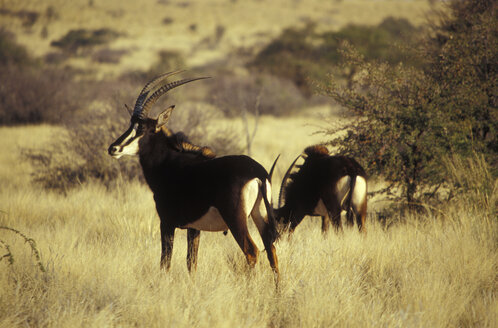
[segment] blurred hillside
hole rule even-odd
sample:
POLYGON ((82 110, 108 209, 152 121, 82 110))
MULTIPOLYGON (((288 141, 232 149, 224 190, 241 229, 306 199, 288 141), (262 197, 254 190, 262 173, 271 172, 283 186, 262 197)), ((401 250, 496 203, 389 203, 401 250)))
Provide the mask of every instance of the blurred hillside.
POLYGON ((7 0, 0 3, 1 26, 15 33, 18 41, 28 49, 33 57, 44 57, 53 62, 62 62, 67 66, 91 71, 95 78, 108 78, 130 70, 148 70, 157 59, 160 52, 178 53, 184 60, 184 66, 191 68, 220 62, 226 67, 238 66, 246 57, 254 54, 286 28, 299 28, 313 21, 319 30, 336 31, 349 24, 376 25, 387 17, 406 18, 416 26, 426 22, 431 1, 422 0, 404 1, 384 0, 380 1, 358 0, 340 1, 300 0, 256 1, 216 0, 205 1, 194 0, 99 1, 95 0, 76 0, 72 1, 52 0, 41 1, 7 0), (98 30, 112 31, 115 35, 109 42, 73 49, 63 49, 53 45, 70 32, 82 29, 93 31, 98 30))

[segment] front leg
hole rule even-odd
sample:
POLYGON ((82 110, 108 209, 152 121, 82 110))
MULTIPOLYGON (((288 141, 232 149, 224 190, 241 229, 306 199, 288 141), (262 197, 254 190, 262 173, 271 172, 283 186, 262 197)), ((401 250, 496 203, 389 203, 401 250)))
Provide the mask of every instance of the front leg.
POLYGON ((195 271, 197 267, 197 257, 200 238, 200 231, 195 229, 188 229, 187 232, 188 247, 187 252, 187 267, 189 272, 195 271))
POLYGON ((161 269, 165 269, 167 271, 170 269, 174 238, 175 226, 167 225, 162 219, 160 224, 161 232, 161 244, 162 248, 160 265, 161 269))
POLYGON ((322 232, 325 236, 326 235, 329 229, 330 221, 331 221, 329 216, 328 214, 324 216, 321 216, 322 222, 322 232))

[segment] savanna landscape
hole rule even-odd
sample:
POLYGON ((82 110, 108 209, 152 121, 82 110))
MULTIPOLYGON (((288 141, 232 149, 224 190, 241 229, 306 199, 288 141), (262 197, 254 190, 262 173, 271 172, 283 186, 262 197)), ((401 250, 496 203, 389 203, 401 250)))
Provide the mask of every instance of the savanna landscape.
POLYGON ((252 0, 38 1, 0 1, 0 327, 496 327, 498 323, 498 184, 497 1, 361 0, 306 0, 282 1, 252 0), (291 236, 284 230, 275 244, 281 277, 277 287, 255 225, 249 220, 250 232, 260 251, 257 264, 251 269, 231 233, 201 232, 197 271, 189 273, 186 266, 187 230, 177 229, 170 271, 160 270, 161 236, 153 196, 144 179, 137 157, 110 158, 106 148, 129 127, 129 111, 144 84, 158 74, 186 68, 177 78, 211 76, 171 91, 150 110, 152 118, 169 105, 177 105, 167 127, 184 132, 195 145, 211 147, 218 156, 246 153, 269 170, 276 157, 280 155, 272 180, 272 201, 276 206, 282 179, 291 162, 309 145, 324 144, 332 154, 351 155, 367 170, 369 191, 366 234, 346 225, 342 231, 321 232, 321 219, 307 216, 291 236))

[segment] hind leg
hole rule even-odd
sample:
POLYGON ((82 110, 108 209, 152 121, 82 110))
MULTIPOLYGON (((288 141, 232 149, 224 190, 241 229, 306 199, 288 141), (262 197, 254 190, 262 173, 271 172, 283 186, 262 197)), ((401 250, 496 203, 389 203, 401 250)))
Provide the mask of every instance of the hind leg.
POLYGON ((352 208, 348 208, 347 210, 346 208, 346 222, 348 227, 352 227, 354 225, 356 213, 352 208))
POLYGON ((357 212, 356 216, 356 220, 358 227, 359 231, 363 233, 366 233, 365 223, 366 217, 367 208, 367 204, 366 199, 361 205, 360 209, 357 212))
POLYGON ((246 223, 242 224, 238 223, 229 226, 231 232, 236 241, 243 252, 250 267, 252 268, 256 265, 259 251, 257 247, 249 234, 246 223))
POLYGON ((250 236, 248 231, 247 222, 248 215, 244 210, 244 208, 226 208, 224 209, 219 209, 221 215, 225 221, 234 238, 246 257, 246 259, 250 267, 254 267, 257 262, 258 254, 258 249, 254 242, 250 236))

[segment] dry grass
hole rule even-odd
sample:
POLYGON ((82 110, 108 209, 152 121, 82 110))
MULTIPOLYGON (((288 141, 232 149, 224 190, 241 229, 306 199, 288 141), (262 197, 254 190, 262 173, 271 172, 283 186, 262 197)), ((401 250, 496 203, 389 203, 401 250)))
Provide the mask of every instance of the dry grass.
MULTIPOLYGON (((282 280, 279 291, 274 288, 271 271, 263 252, 255 270, 248 270, 244 257, 231 236, 214 233, 202 233, 197 274, 189 276, 186 269, 186 233, 177 231, 171 272, 165 274, 159 270, 159 225, 150 191, 144 186, 134 183, 109 192, 97 185, 88 185, 65 196, 45 192, 28 184, 28 165, 15 160, 16 147, 36 144, 41 147, 54 131, 49 126, 0 129, 1 168, 2 186, 0 190, 0 226, 11 226, 35 239, 47 272, 41 273, 28 246, 14 234, 0 230, 0 238, 10 244, 15 260, 14 265, 0 261, 0 327, 31 326, 64 327, 140 326, 145 327, 185 326, 208 327, 328 327, 332 326, 371 327, 385 326, 426 327, 467 326, 495 327, 497 322, 498 222, 480 209, 464 203, 446 209, 446 220, 431 214, 403 218, 404 223, 395 223, 387 229, 371 218, 368 223, 368 234, 362 238, 355 230, 347 230, 341 235, 331 234, 326 238, 322 238, 317 220, 309 219, 300 225, 292 239, 283 238, 276 245, 279 258, 282 280)), ((276 122, 265 117, 261 124, 260 137, 272 143, 265 133, 276 122)), ((280 145, 263 147, 260 139, 257 146, 273 153, 280 145)), ((253 228, 252 233, 259 247, 264 248, 253 228)), ((256 157, 271 159, 270 155, 257 152, 256 157)), ((288 143, 300 139, 296 135, 288 143)))

